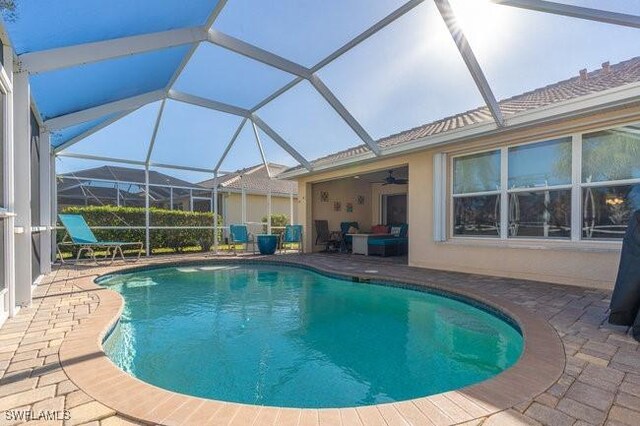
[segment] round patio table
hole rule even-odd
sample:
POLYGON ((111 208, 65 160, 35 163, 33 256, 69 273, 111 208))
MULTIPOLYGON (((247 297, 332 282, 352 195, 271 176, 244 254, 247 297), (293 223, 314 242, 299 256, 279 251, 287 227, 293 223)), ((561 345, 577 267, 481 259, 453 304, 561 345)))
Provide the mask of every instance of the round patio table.
POLYGON ((267 255, 271 255, 276 252, 278 240, 278 236, 273 234, 263 234, 261 235, 257 235, 257 241, 258 247, 260 254, 267 255))

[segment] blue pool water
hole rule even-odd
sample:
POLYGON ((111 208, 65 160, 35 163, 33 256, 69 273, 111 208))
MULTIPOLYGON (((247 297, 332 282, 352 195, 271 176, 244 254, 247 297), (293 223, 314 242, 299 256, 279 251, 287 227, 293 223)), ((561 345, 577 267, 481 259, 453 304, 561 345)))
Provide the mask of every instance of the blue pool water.
POLYGON ((305 269, 284 266, 213 264, 209 265, 164 268, 110 276, 99 283, 123 294, 125 305, 121 320, 103 345, 108 356, 122 369, 146 382, 181 393, 220 400, 263 405, 294 407, 336 407, 357 406, 410 399, 466 386, 489 378, 514 364, 522 351, 523 339, 519 331, 507 322, 481 309, 454 299, 415 290, 375 284, 366 284, 328 277, 305 269))

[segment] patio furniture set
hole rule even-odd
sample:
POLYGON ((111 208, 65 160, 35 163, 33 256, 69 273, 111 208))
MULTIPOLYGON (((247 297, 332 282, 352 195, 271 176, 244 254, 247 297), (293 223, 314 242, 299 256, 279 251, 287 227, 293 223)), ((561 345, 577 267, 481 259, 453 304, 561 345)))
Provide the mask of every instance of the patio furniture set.
MULTIPOLYGON (((110 257, 110 264, 114 261, 118 253, 124 262, 123 247, 132 247, 138 249, 137 261, 140 257, 144 246, 142 242, 102 241, 98 240, 82 215, 68 214, 58 214, 59 218, 66 231, 65 237, 56 247, 61 263, 65 263, 61 250, 61 246, 72 246, 77 248, 76 263, 80 260, 82 254, 86 252, 93 261, 97 263, 96 250, 105 250, 104 260, 110 257)), ((302 225, 286 225, 282 236, 274 234, 262 234, 254 235, 249 232, 247 225, 230 225, 229 234, 230 249, 237 255, 238 245, 244 246, 246 252, 251 244, 255 255, 257 245, 260 253, 269 255, 275 253, 279 247, 282 253, 287 245, 290 249, 297 245, 297 251, 302 252, 302 242, 303 232, 302 225)))
POLYGON ((303 230, 302 225, 286 225, 284 231, 281 236, 276 234, 258 234, 254 236, 249 232, 246 225, 230 225, 229 233, 230 235, 230 244, 237 255, 237 245, 244 245, 246 251, 251 244, 255 255, 256 244, 261 255, 268 255, 275 254, 279 246, 281 254, 287 245, 292 249, 296 244, 298 252, 302 253, 302 246, 303 230))
POLYGON ((329 231, 328 220, 315 220, 316 239, 315 245, 325 244, 325 252, 336 252, 366 255, 378 255, 383 257, 407 255, 408 246, 408 224, 399 224, 390 226, 386 225, 377 225, 372 227, 371 232, 366 233, 360 232, 360 228, 358 222, 341 222, 340 227, 340 231, 329 231))

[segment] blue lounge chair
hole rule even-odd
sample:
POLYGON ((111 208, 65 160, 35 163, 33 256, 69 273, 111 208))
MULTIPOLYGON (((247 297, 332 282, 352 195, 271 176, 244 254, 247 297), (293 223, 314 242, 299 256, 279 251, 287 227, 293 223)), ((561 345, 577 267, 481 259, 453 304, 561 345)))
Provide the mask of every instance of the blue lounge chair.
POLYGON ((93 260, 97 263, 94 249, 102 249, 106 250, 105 259, 111 254, 111 263, 113 263, 118 251, 123 261, 125 260, 122 248, 124 246, 139 246, 139 251, 136 260, 140 258, 143 247, 143 242, 98 241, 82 215, 68 214, 59 214, 58 216, 66 231, 65 237, 62 242, 57 244, 57 250, 61 263, 65 263, 59 246, 64 245, 71 245, 79 247, 78 253, 76 257, 76 263, 78 262, 82 253, 86 251, 93 260), (70 236, 71 242, 65 242, 66 236, 70 236))
POLYGON ((297 243, 298 245, 298 252, 301 253, 302 251, 302 247, 303 229, 302 225, 286 225, 282 237, 280 249, 281 253, 284 249, 285 244, 291 245, 297 243))
POLYGON ((232 245, 234 253, 237 254, 237 249, 236 245, 241 244, 245 246, 245 252, 247 251, 250 244, 253 246, 253 254, 255 254, 255 240, 252 235, 248 231, 248 229, 246 225, 235 224, 230 225, 230 244, 232 245))

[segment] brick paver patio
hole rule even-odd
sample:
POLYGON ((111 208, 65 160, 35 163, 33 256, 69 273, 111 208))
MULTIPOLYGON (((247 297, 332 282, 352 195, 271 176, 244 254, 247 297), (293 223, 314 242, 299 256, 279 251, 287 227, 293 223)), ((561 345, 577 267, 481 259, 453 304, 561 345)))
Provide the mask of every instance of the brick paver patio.
MULTIPOLYGON (((456 290, 472 289, 477 292, 501 297, 527 309, 548 320, 561 337, 566 355, 565 369, 558 381, 537 397, 491 416, 460 423, 478 425, 537 424, 562 425, 640 425, 640 346, 629 336, 626 328, 608 326, 605 321, 610 292, 517 280, 425 270, 363 257, 315 254, 277 256, 284 259, 342 272, 392 277, 396 279, 418 280, 456 290)), ((59 349, 66 335, 92 315, 100 302, 96 292, 83 290, 77 284, 79 278, 100 274, 122 267, 122 263, 112 267, 59 267, 42 281, 35 290, 33 305, 6 322, 0 330, 0 424, 18 424, 26 421, 14 418, 21 413, 66 412, 67 420, 33 421, 29 424, 92 424, 99 425, 138 424, 119 415, 111 408, 92 398, 77 387, 67 376, 60 363, 59 349)), ((379 418, 390 424, 410 424, 412 419, 397 413, 381 411, 379 418)), ((270 411, 257 409, 252 419, 229 418, 239 424, 263 424, 270 411)), ((162 263, 183 259, 198 260, 197 256, 153 258, 139 263, 162 263)), ((342 419, 342 424, 361 423, 363 418, 342 419)), ((268 424, 281 424, 286 419, 270 417, 268 424)), ((307 419, 298 418, 292 424, 308 424, 307 419)), ((314 418, 309 423, 323 423, 323 419, 314 418)))

